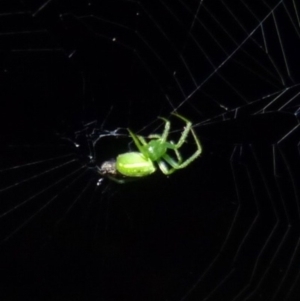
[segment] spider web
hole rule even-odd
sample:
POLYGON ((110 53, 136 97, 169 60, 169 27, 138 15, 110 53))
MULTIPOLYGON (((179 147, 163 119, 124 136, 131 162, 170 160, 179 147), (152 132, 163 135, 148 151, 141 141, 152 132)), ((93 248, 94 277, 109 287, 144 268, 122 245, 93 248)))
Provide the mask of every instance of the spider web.
MULTIPOLYGON (((299 152, 299 60, 300 38, 299 5, 294 0, 258 1, 187 1, 14 1, 2 1, 0 11, 1 87, 0 220, 1 254, 3 259, 3 299, 29 298, 75 300, 296 300, 299 295, 300 261, 299 152), (100 178, 95 169, 98 164, 133 148, 125 128, 145 136, 163 131, 163 124, 158 116, 170 118, 172 126, 171 139, 178 139, 183 125, 169 114, 176 111, 191 120, 203 147, 203 155, 188 167, 167 178, 158 172, 153 176, 121 186, 100 178)), ((196 148, 191 138, 180 151, 187 158, 196 148)))

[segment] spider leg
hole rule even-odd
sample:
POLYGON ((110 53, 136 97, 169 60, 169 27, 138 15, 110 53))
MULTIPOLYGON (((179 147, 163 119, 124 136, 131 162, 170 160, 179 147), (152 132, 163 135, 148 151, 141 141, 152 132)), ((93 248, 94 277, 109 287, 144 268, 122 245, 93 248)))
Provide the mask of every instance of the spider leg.
POLYGON ((158 135, 160 140, 161 138, 163 143, 164 142, 166 141, 169 134, 170 128, 170 121, 167 119, 163 117, 157 117, 160 119, 164 121, 165 123, 165 125, 163 133, 160 135, 158 135))
POLYGON ((125 184, 131 182, 136 181, 136 179, 128 178, 121 179, 120 177, 120 179, 112 176, 107 176, 107 178, 116 183, 121 184, 125 184))
POLYGON ((201 149, 198 149, 195 153, 182 163, 179 161, 180 162, 176 162, 173 158, 166 154, 162 157, 162 158, 173 168, 169 169, 164 161, 160 160, 158 163, 159 167, 161 170, 165 175, 169 175, 176 171, 176 170, 185 168, 186 167, 196 159, 201 153, 201 149))
POLYGON ((136 135, 129 129, 127 129, 130 135, 139 151, 139 152, 144 153, 143 143, 146 141, 142 141, 145 139, 139 140, 142 138, 140 138, 136 135))
POLYGON ((147 137, 150 139, 160 139, 164 142, 166 141, 169 134, 170 128, 170 121, 167 119, 163 117, 157 117, 160 119, 164 121, 165 123, 165 125, 163 133, 161 135, 157 134, 151 134, 147 137))
POLYGON ((137 135, 137 137, 141 143, 142 145, 146 146, 147 144, 147 143, 144 137, 139 135, 137 135))
POLYGON ((197 147, 197 149, 195 153, 189 158, 187 160, 180 164, 181 167, 179 168, 183 168, 187 166, 188 165, 199 156, 202 152, 202 147, 198 138, 193 128, 192 129, 192 124, 189 120, 182 116, 178 114, 173 113, 173 115, 181 119, 186 122, 186 126, 179 140, 175 146, 177 149, 180 148, 185 141, 187 137, 189 132, 191 132, 197 147))
POLYGON ((165 154, 162 158, 164 159, 162 160, 158 161, 158 165, 160 169, 165 175, 169 175, 173 173, 174 171, 178 169, 179 165, 174 159, 169 156, 170 155, 165 154), (173 168, 171 168, 171 169, 167 166, 166 162, 173 168), (167 161, 165 162, 163 160, 167 161))
POLYGON ((174 149, 174 151, 176 155, 178 162, 179 165, 182 161, 182 158, 180 152, 176 149, 174 149))
POLYGON ((189 133, 189 132, 193 130, 191 121, 190 121, 184 117, 176 113, 172 113, 172 115, 173 115, 184 121, 186 124, 186 125, 183 131, 179 140, 175 145, 177 149, 181 147, 186 140, 189 133))
POLYGON ((176 169, 180 169, 184 168, 194 161, 198 157, 199 157, 202 151, 200 144, 199 147, 195 153, 186 160, 178 165, 176 169))
POLYGON ((167 175, 172 174, 175 170, 180 169, 182 169, 186 167, 191 163, 198 157, 199 157, 202 152, 202 148, 199 140, 195 132, 192 127, 192 123, 189 120, 182 116, 178 114, 172 114, 186 122, 186 124, 185 128, 180 137, 180 138, 176 145, 172 142, 166 144, 169 149, 173 149, 177 157, 178 161, 177 163, 172 157, 171 157, 167 154, 165 154, 162 158, 173 168, 169 169, 167 166, 163 161, 158 164, 163 173, 167 175), (178 150, 183 144, 185 141, 190 131, 192 135, 196 144, 197 148, 196 152, 183 162, 182 163, 182 158, 179 151, 178 150))
POLYGON ((173 141, 169 141, 171 142, 165 142, 165 143, 167 147, 167 148, 171 149, 175 152, 178 162, 176 163, 180 164, 182 162, 182 158, 180 153, 176 147, 176 146, 173 141))
POLYGON ((168 168, 166 163, 162 160, 161 160, 157 162, 159 168, 163 174, 168 175, 169 175, 169 168, 168 168))
POLYGON ((152 134, 147 137, 150 139, 161 139, 162 138, 161 135, 157 134, 152 134))
MULTIPOLYGON (((163 117, 157 117, 160 119, 164 121, 165 123, 164 131, 163 131, 162 135, 156 134, 152 134, 148 136, 148 138, 153 139, 161 139, 163 143, 164 142, 166 141, 169 134, 170 128, 170 121, 167 119, 163 117)), ((146 146, 147 144, 146 139, 145 141, 144 137, 135 134, 129 129, 127 129, 135 144, 140 152, 143 153, 143 147, 141 146, 146 146)))
POLYGON ((194 161, 198 157, 199 157, 202 152, 202 148, 200 142, 193 129, 191 127, 191 132, 195 141, 197 148, 196 152, 183 162, 179 162, 181 163, 174 169, 180 169, 184 168, 194 161))

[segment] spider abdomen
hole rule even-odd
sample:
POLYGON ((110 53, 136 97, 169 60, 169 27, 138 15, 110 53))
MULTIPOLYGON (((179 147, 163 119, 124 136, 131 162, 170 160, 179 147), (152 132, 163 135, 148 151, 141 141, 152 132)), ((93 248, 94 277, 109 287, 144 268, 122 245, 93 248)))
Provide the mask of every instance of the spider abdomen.
POLYGON ((130 153, 125 153, 120 155, 117 157, 116 166, 117 171, 121 174, 125 176, 132 177, 141 177, 149 175, 153 173, 156 169, 153 163, 150 158, 147 158, 142 154, 138 152, 128 152, 130 153))

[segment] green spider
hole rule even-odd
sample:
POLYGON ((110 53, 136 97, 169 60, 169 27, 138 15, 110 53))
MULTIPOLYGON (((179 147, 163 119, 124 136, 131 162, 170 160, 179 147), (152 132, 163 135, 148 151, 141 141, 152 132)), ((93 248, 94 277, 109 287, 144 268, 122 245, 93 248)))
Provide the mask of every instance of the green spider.
POLYGON ((142 177, 150 175, 156 171, 156 163, 164 175, 169 175, 177 170, 185 168, 197 158, 201 155, 202 149, 201 144, 192 127, 192 123, 187 119, 179 114, 173 113, 173 115, 187 123, 177 143, 167 140, 170 132, 170 122, 167 118, 158 117, 166 123, 162 134, 153 134, 148 136, 149 141, 148 143, 144 137, 134 134, 129 128, 128 131, 136 146, 139 152, 129 152, 118 155, 117 159, 104 162, 98 170, 100 174, 106 176, 112 180, 119 183, 125 183, 129 177, 129 179, 142 177), (186 140, 190 131, 197 146, 196 152, 187 159, 183 161, 179 150, 186 140), (177 161, 168 154, 168 150, 173 150, 176 156, 177 161))

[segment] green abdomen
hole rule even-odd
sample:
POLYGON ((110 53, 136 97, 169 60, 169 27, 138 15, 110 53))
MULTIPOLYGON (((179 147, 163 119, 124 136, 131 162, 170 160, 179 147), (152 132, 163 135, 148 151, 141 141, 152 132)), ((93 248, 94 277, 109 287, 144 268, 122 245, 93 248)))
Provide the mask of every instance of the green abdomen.
POLYGON ((116 166, 117 171, 121 174, 130 177, 141 177, 149 175, 153 173, 156 169, 153 163, 149 158, 145 158, 143 154, 136 152, 131 152, 123 154, 122 154, 117 157, 116 166))

